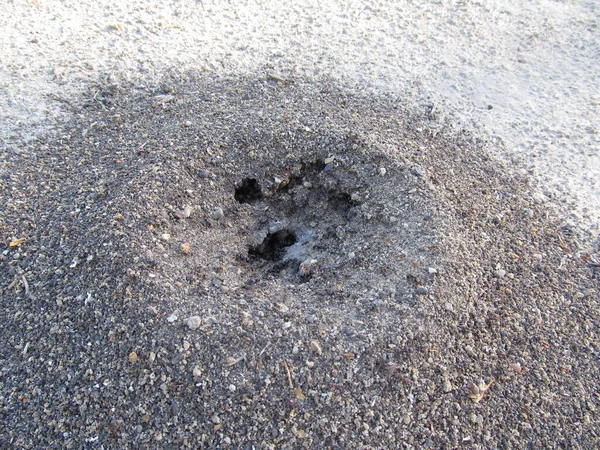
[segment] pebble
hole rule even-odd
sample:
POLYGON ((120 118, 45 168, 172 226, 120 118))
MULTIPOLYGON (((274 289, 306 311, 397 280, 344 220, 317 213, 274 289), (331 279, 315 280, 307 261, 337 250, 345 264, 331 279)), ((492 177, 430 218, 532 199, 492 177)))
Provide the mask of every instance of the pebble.
POLYGON ((437 274, 438 272, 435 268, 429 267, 428 270, 429 274, 437 274))
POLYGON ((502 269, 500 269, 495 272, 495 273, 498 278, 502 278, 506 275, 506 271, 502 269))
POLYGON ((212 211, 211 216, 211 218, 215 220, 219 220, 223 218, 224 216, 223 208, 217 207, 212 211))
POLYGON ((429 292, 428 291, 427 287, 423 286, 419 286, 416 290, 416 293, 419 295, 425 295, 429 292))
POLYGON ((381 176, 385 176, 387 172, 386 168, 382 167, 379 170, 379 172, 381 176))
POLYGON ((323 352, 321 347, 318 341, 314 340, 313 339, 310 343, 310 347, 313 353, 317 355, 317 356, 321 356, 323 352))
POLYGON ((443 391, 446 393, 448 393, 452 391, 453 389, 453 387, 451 383, 448 379, 445 379, 444 382, 443 387, 443 391))
POLYGON ((183 243, 181 246, 181 250, 182 254, 186 255, 190 253, 190 244, 188 243, 183 243))
POLYGON ((170 323, 172 323, 176 321, 177 321, 178 317, 174 314, 170 314, 172 315, 168 316, 166 320, 170 323))
POLYGON ((162 239, 166 241, 169 241, 171 237, 172 236, 168 233, 163 233, 161 236, 162 239))
POLYGON ((195 366, 193 369, 192 374, 194 378, 198 378, 202 375, 202 371, 200 367, 199 366, 195 366))
POLYGON ((416 176, 421 177, 425 176, 424 175, 424 171, 422 167, 417 165, 411 169, 411 173, 416 176))
POLYGON ((191 330, 195 330, 199 328, 201 326, 202 322, 201 317, 199 316, 192 316, 188 318, 185 321, 186 326, 191 330))

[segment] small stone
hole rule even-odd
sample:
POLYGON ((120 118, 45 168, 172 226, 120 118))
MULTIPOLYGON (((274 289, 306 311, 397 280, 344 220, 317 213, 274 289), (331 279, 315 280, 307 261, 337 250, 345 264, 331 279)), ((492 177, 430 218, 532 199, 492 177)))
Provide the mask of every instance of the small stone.
POLYGON ((178 318, 175 314, 171 314, 166 320, 170 323, 174 323, 178 318))
POLYGON ((419 286, 416 290, 417 295, 425 295, 429 292, 428 291, 427 287, 423 286, 419 286))
POLYGON ((186 205, 183 211, 182 216, 185 218, 189 218, 191 215, 193 211, 192 207, 186 205))
POLYGON ((138 356, 136 352, 134 351, 129 354, 129 360, 131 364, 135 364, 138 360, 138 356))
POLYGON ((308 189, 311 189, 313 186, 311 182, 305 181, 304 183, 303 181, 303 186, 308 189))
POLYGON ((433 274, 432 275, 439 273, 438 272, 435 268, 429 267, 428 270, 429 274, 433 274))
POLYGON ((422 167, 417 165, 411 169, 411 173, 416 176, 419 177, 423 177, 424 175, 424 171, 422 167))
POLYGON ((302 429, 298 429, 296 432, 297 436, 301 439, 305 439, 307 437, 307 433, 302 429))
POLYGON ((228 387, 229 391, 231 392, 235 392, 236 390, 236 386, 234 384, 230 384, 228 387))
POLYGON ((512 362, 508 364, 510 365, 509 366, 515 373, 520 374, 522 373, 522 368, 520 363, 518 362, 512 362))
POLYGON ((445 379, 443 385, 443 391, 446 393, 448 393, 452 391, 453 389, 453 387, 451 383, 448 379, 445 379))
POLYGON ((310 343, 310 347, 312 352, 318 356, 321 356, 323 352, 321 347, 318 341, 314 340, 313 339, 310 343))
POLYGON ((311 259, 309 258, 301 263, 299 267, 299 271, 298 272, 300 276, 306 277, 312 275, 315 271, 317 267, 317 260, 311 259))
POLYGON ((361 196, 357 193, 352 193, 351 196, 351 201, 358 203, 359 202, 362 200, 361 196))
POLYGON ((181 246, 181 253, 185 255, 188 255, 190 252, 190 244, 188 243, 183 243, 181 246))
POLYGON ((379 172, 381 176, 385 176, 387 172, 386 168, 382 167, 379 170, 379 172))
POLYGON ((307 361, 306 364, 308 368, 312 369, 315 365, 316 364, 312 361, 307 361))
POLYGON ((289 322, 285 322, 282 327, 284 329, 289 329, 292 325, 292 323, 288 321, 289 322))
POLYGON ((199 366, 195 366, 193 369, 192 374, 194 378, 197 378, 201 377, 202 373, 202 371, 200 367, 199 366))
POLYGON ((169 241, 171 239, 171 235, 168 233, 163 233, 161 236, 161 238, 165 241, 169 241))
POLYGON ((215 220, 219 220, 223 218, 224 216, 223 208, 217 207, 212 211, 211 216, 211 218, 215 220))
POLYGON ((350 259, 354 259, 356 255, 355 252, 349 252, 348 254, 348 258, 350 259))
POLYGON ((498 278, 502 278, 506 275, 506 271, 502 269, 500 269, 495 272, 495 273, 498 278))
POLYGON ((185 321, 186 326, 191 330, 195 330, 199 328, 201 326, 202 322, 201 317, 199 316, 192 316, 188 318, 185 321))
POLYGON ((279 312, 284 313, 290 312, 289 311, 289 307, 286 305, 282 303, 278 303, 278 308, 279 312))

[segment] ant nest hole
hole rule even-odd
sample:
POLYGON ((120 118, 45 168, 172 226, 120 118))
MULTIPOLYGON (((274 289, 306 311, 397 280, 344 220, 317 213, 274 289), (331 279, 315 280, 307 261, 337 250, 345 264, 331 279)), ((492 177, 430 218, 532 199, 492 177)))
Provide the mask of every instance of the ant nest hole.
POLYGON ((358 286, 367 286, 379 295, 383 292, 394 297, 413 297, 417 289, 428 282, 414 267, 426 267, 435 257, 430 250, 436 248, 435 228, 430 220, 431 216, 418 191, 423 184, 422 180, 408 171, 395 169, 392 162, 386 159, 352 155, 345 157, 332 157, 276 165, 265 162, 235 183, 234 199, 250 213, 243 232, 247 235, 247 256, 254 279, 277 279, 294 284, 323 280, 329 285, 358 294, 358 286))

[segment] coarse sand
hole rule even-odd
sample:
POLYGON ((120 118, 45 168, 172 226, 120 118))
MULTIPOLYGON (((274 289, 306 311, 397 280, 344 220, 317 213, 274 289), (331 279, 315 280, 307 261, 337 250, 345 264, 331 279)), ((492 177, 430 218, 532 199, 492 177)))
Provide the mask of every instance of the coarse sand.
POLYGON ((526 6, 504 2, 330 3, 303 1, 293 3, 129 2, 37 2, 4 2, 0 16, 2 147, 0 162, 0 448, 290 448, 596 448, 599 444, 599 291, 597 117, 597 14, 592 3, 538 1, 526 6))

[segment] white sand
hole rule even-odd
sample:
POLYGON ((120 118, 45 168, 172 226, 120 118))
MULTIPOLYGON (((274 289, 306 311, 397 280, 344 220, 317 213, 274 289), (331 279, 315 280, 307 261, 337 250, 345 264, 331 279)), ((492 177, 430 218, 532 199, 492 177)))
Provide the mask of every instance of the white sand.
POLYGON ((500 137, 506 144, 497 157, 533 172, 540 198, 551 197, 553 202, 575 202, 574 218, 582 227, 597 231, 600 214, 600 159, 598 145, 600 93, 600 51, 599 8, 594 1, 509 0, 463 1, 365 1, 356 0, 228 1, 72 0, 9 0, 0 2, 0 141, 13 146, 21 138, 29 138, 48 129, 56 118, 64 120, 64 102, 83 91, 87 83, 103 76, 149 83, 166 69, 186 70, 191 69, 222 73, 277 73, 287 76, 332 77, 353 88, 392 91, 410 101, 431 99, 439 115, 451 113, 467 124, 482 124, 485 133, 500 137))

